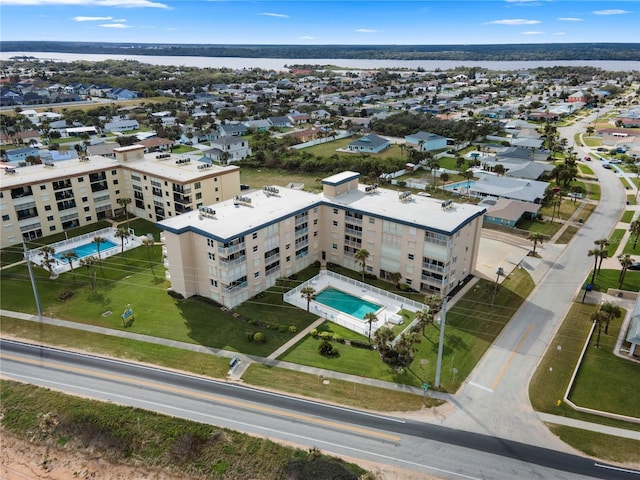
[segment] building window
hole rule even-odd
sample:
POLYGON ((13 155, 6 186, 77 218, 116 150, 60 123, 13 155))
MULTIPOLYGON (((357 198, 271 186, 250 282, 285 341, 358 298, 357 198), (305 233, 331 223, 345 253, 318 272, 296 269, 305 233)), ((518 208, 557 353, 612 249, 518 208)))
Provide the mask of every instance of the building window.
POLYGON ((47 216, 47 221, 51 222, 52 221, 54 220, 54 216, 47 216))
POLYGON ((405 283, 408 285, 412 285, 412 280, 410 279, 405 279, 405 283))
POLYGON ((313 236, 316 237, 318 236, 318 231, 314 231, 313 236))
POLYGON ((217 187, 215 187, 215 192, 218 192, 219 190, 219 188, 217 187))
POLYGON ((211 252, 209 252, 208 255, 209 260, 215 260, 215 254, 211 252))
POLYGON ((50 226, 49 229, 50 227, 50 231, 54 231, 56 230, 56 226, 50 226))
POLYGON ((87 222, 91 222, 92 217, 90 216, 86 216, 85 219, 87 222))
POLYGON ((200 189, 201 187, 201 182, 197 182, 194 184, 194 188, 196 189, 200 189))
POLYGON ((332 245, 332 249, 337 250, 338 246, 336 243, 333 243, 332 245))
POLYGON ((214 182, 218 182, 218 177, 214 177, 214 182))
POLYGON ((81 199, 83 203, 89 202, 88 201, 88 197, 84 196, 86 197, 82 197, 81 199))
POLYGON ((290 262, 291 257, 289 256, 286 257, 286 262, 290 262))
POLYGON ((336 221, 331 222, 333 223, 333 226, 337 227, 338 226, 338 222, 336 221))
POLYGON ((116 185, 119 183, 118 179, 114 179, 113 184, 116 185))
POLYGON ((412 254, 408 254, 408 259, 410 260, 414 260, 414 255, 412 254))
POLYGON ((9 215, 2 215, 2 220, 5 221, 9 221, 10 218, 9 215))
POLYGON ((40 185, 40 190, 44 190, 46 189, 46 185, 40 185))
POLYGON ((338 209, 336 208, 333 209, 333 214, 338 214, 338 209))
POLYGON ((50 205, 46 205, 45 207, 45 211, 51 211, 52 207, 50 205))
POLYGON ((215 241, 211 239, 207 239, 207 245, 210 247, 215 247, 215 241))
POLYGON ((313 225, 317 225, 318 221, 318 219, 314 219, 313 224, 313 225))
POLYGON ((201 192, 197 192, 195 197, 198 201, 199 200, 202 198, 202 194, 201 192))
POLYGON ((258 251, 258 246, 256 245, 257 246, 253 246, 253 251, 254 253, 258 251))
POLYGON ((81 177, 77 177, 78 182, 84 182, 84 177, 80 176, 81 177))
POLYGON ((290 244, 287 244, 286 246, 286 250, 289 250, 290 248, 290 244))
POLYGON ((219 202, 220 200, 220 198, 218 197, 216 197, 216 202, 219 202))
POLYGON ((318 212, 318 207, 314 207, 313 212, 316 213, 318 212))
POLYGON ((210 279, 211 284, 213 287, 217 287, 218 286, 217 281, 218 280, 210 279))
POLYGON ((255 272, 254 274, 254 278, 258 278, 259 276, 259 272, 255 272))
POLYGON ((89 212, 90 211, 90 207, 86 206, 85 208, 84 206, 84 211, 87 212, 89 212))

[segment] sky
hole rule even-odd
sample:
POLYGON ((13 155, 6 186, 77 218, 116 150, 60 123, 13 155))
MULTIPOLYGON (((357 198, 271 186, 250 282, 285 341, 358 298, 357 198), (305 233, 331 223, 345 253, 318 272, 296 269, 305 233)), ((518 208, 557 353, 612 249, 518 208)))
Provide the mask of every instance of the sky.
POLYGON ((640 0, 456 0, 440 1, 346 0, 332 1, 298 0, 272 1, 224 0, 0 0, 0 40, 97 41, 101 42, 227 44, 359 44, 394 44, 398 45, 564 43, 595 42, 633 43, 640 42, 640 0))

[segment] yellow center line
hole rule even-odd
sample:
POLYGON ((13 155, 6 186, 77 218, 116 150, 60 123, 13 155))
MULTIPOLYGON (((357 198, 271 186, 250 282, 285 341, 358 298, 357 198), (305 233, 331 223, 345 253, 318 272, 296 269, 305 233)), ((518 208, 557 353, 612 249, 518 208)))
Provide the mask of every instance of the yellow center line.
POLYGON ((515 348, 510 355, 508 359, 503 366, 495 380, 491 386, 491 390, 495 390, 497 386, 506 372, 510 365, 513 359, 528 336, 535 326, 534 323, 531 323, 528 328, 519 341, 515 348))
POLYGON ((78 367, 61 365, 56 363, 30 359, 0 352, 0 358, 71 372, 142 386, 201 399, 251 410, 304 422, 321 425, 327 427, 354 432, 360 434, 379 438, 396 443, 400 442, 401 437, 329 420, 320 419, 297 413, 254 404, 243 401, 231 399, 207 393, 197 392, 145 380, 135 380, 119 375, 94 371, 78 367))

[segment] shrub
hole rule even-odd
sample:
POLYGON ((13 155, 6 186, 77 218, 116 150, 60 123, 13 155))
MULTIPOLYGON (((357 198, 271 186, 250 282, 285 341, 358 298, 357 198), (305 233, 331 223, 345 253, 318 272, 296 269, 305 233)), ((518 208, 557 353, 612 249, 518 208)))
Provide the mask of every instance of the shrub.
POLYGON ((70 290, 64 290, 58 294, 58 299, 62 301, 63 301, 73 296, 74 294, 74 292, 70 290))
POLYGON ((246 337, 249 342, 252 342, 254 338, 254 332, 248 331, 245 332, 246 337))
POLYGON ((168 289, 167 291, 168 295, 174 298, 179 299, 184 299, 184 296, 181 294, 171 289, 168 289))
POLYGON ((318 332, 316 328, 315 328, 310 331, 310 335, 313 337, 317 337, 318 336, 318 332))
POLYGON ((330 340, 332 337, 331 333, 326 331, 324 331, 319 333, 319 337, 322 339, 330 340))
POLYGON ((330 342, 325 340, 319 345, 318 349, 318 353, 324 356, 334 356, 338 354, 337 350, 330 342))
POLYGON ((297 333, 297 327, 294 325, 292 325, 288 327, 288 331, 293 334, 297 333))
POLYGON ((285 325, 279 325, 278 329, 280 333, 286 333, 288 331, 288 327, 285 325))
POLYGON ((261 332, 256 332, 253 337, 253 340, 257 343, 263 343, 265 342, 265 338, 263 333, 261 332))
POLYGON ((373 346, 370 344, 369 343, 357 340, 350 340, 351 345, 358 348, 373 349, 373 346))

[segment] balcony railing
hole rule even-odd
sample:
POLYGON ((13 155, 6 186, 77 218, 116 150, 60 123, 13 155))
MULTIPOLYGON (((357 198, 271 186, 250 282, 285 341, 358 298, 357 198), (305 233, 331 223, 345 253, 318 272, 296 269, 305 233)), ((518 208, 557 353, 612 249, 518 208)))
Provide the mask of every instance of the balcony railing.
POLYGON ((240 243, 226 247, 219 247, 218 250, 219 254, 223 256, 229 256, 229 255, 245 248, 245 242, 240 242, 240 243))
POLYGON ((444 266, 435 265, 430 263, 423 262, 422 265, 422 269, 428 270, 432 272, 441 273, 443 273, 445 270, 444 266))
POLYGON ((247 257, 245 255, 242 256, 234 259, 228 260, 230 259, 221 258, 220 261, 223 264, 227 267, 233 266, 241 263, 246 262, 247 257))
POLYGON ((362 232, 361 230, 357 230, 347 227, 345 227, 345 234, 353 235, 358 237, 362 237, 362 232))

